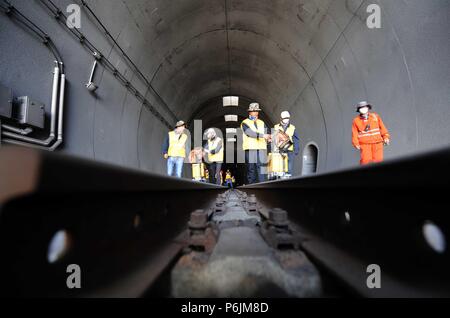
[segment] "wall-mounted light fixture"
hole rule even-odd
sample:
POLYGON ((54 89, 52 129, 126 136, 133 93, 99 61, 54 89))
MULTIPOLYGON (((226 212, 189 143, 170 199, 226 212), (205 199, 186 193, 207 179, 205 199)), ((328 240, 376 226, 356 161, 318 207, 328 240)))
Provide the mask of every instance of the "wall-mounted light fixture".
POLYGON ((97 65, 98 62, 96 61, 99 60, 101 57, 101 55, 96 52, 94 54, 95 59, 96 59, 93 64, 90 77, 88 83, 86 84, 86 88, 91 92, 95 92, 98 88, 98 86, 94 84, 93 79, 97 65))

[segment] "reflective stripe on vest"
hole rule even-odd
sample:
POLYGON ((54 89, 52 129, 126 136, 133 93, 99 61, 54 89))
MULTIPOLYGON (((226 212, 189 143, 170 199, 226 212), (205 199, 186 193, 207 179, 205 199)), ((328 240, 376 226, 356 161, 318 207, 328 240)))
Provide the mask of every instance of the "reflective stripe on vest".
POLYGON ((360 132, 359 137, 360 138, 372 136, 380 135, 381 137, 381 132, 377 131, 379 132, 371 133, 367 133, 361 134, 360 132))
MULTIPOLYGON (((293 137, 295 132, 296 127, 294 125, 290 124, 287 130, 288 131, 284 131, 283 126, 282 128, 281 124, 276 124, 274 128, 276 130, 280 130, 286 133, 290 138, 291 142, 295 142, 293 141, 293 137)), ((289 147, 288 151, 294 151, 294 144, 290 147, 289 147)))
MULTIPOLYGON (((366 137, 374 136, 379 135, 381 136, 380 127, 373 129, 365 131, 366 130, 359 132, 359 137, 360 139, 366 137)), ((377 125, 379 124, 378 121, 378 119, 376 115, 372 113, 373 114, 369 114, 369 116, 367 120, 370 124, 370 117, 375 121, 377 125)))
MULTIPOLYGON (((263 138, 252 138, 248 136, 247 136, 244 131, 243 136, 243 150, 263 150, 267 149, 267 144, 265 139, 263 138)), ((264 122, 258 119, 255 121, 249 120, 251 119, 247 119, 243 121, 241 125, 241 129, 243 130, 243 124, 245 124, 253 131, 260 134, 265 134, 264 127, 264 122)))
MULTIPOLYGON (((211 162, 223 162, 224 158, 224 147, 222 144, 222 147, 220 151, 218 153, 214 154, 209 153, 208 156, 208 161, 211 162)), ((217 136, 214 141, 208 140, 208 148, 210 151, 213 150, 217 149, 217 148, 222 140, 222 139, 219 138, 217 136)))
POLYGON ((375 143, 382 142, 382 140, 381 129, 380 131, 378 116, 374 113, 370 113, 368 118, 364 119, 360 117, 358 117, 361 123, 367 127, 367 125, 371 124, 371 125, 367 131, 358 125, 358 138, 359 142, 363 144, 366 143, 375 143))
POLYGON ((172 132, 169 132, 169 143, 168 156, 171 157, 181 157, 185 158, 186 156, 186 146, 187 138, 188 138, 186 134, 177 135, 174 131, 170 131, 172 132))

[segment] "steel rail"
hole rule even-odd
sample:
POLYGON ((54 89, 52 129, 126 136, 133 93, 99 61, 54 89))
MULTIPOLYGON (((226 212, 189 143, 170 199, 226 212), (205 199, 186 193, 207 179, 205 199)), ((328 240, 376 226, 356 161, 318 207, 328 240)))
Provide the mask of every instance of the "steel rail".
POLYGON ((0 265, 0 294, 4 296, 75 297, 133 297, 142 296, 183 248, 182 239, 191 212, 199 208, 207 208, 217 195, 227 189, 221 187, 145 173, 139 171, 62 155, 42 152, 24 148, 4 147, 0 152, 0 254, 9 256, 0 265), (64 258, 54 263, 48 261, 47 256, 52 238, 60 231, 66 235, 68 247, 64 258), (81 267, 83 286, 82 290, 69 290, 66 285, 67 274, 66 269, 69 264, 77 264, 81 267))
POLYGON ((255 195, 266 211, 272 207, 282 208, 289 213, 290 220, 300 228, 305 237, 303 247, 315 261, 325 267, 332 273, 360 295, 368 297, 438 297, 450 295, 450 276, 448 272, 450 261, 448 246, 450 235, 450 218, 448 212, 448 191, 450 183, 450 149, 410 157, 364 168, 342 171, 303 178, 271 182, 243 187, 242 190, 255 195), (382 273, 382 289, 368 289, 366 282, 369 275, 366 270, 369 264, 380 265, 382 273), (433 246, 433 242, 442 244, 433 246))
MULTIPOLYGON (((161 176, 71 157, 17 148, 4 148, 0 152, 0 253, 9 257, 0 264, 0 293, 4 295, 27 296, 142 296, 179 254, 185 243, 182 235, 191 212, 198 209, 209 210, 218 194, 225 192, 225 188, 161 176), (54 263, 49 263, 46 257, 52 237, 61 230, 65 231, 71 242, 64 257, 54 263), (83 292, 68 290, 65 285, 67 264, 79 264, 83 272, 83 292)), ((449 254, 446 244, 450 227, 447 198, 450 173, 450 149, 369 167, 283 181, 266 183, 240 188, 258 205, 257 210, 265 217, 270 209, 279 208, 287 211, 291 221, 301 234, 302 240, 301 247, 319 268, 333 276, 358 295, 368 297, 437 297, 450 295, 449 254), (381 289, 368 289, 367 284, 367 266, 375 263, 381 267, 381 289), (424 236, 426 226, 433 225, 435 238, 440 233, 444 241, 441 250, 424 236)))

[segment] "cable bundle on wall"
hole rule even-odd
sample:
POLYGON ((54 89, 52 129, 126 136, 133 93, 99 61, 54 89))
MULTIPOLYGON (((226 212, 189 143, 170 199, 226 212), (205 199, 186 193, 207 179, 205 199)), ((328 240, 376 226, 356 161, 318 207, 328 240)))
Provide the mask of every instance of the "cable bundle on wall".
POLYGON ((146 77, 139 69, 136 65, 131 59, 128 55, 117 42, 105 26, 94 12, 86 2, 85 0, 81 0, 81 3, 93 17, 95 19, 106 35, 114 44, 120 51, 123 56, 132 67, 136 73, 140 76, 147 86, 158 98, 162 104, 172 117, 177 122, 177 117, 169 107, 162 97, 160 95, 154 88, 150 81, 146 77))
MULTIPOLYGON (((50 0, 39 0, 54 16, 54 17, 60 21, 62 26, 66 28, 78 39, 80 43, 90 51, 102 65, 112 73, 121 83, 124 86, 158 119, 167 127, 171 130, 173 125, 160 113, 151 104, 145 97, 145 96, 134 87, 123 74, 118 71, 114 66, 92 43, 86 36, 77 29, 68 27, 67 22, 68 19, 60 9, 50 0)), ((150 85, 149 89, 153 89, 150 85)), ((131 62, 136 68, 138 68, 131 62)), ((171 112, 169 108, 169 112, 171 112)))
POLYGON ((18 145, 42 149, 52 151, 56 150, 63 142, 63 115, 64 111, 65 81, 64 65, 60 55, 49 35, 47 34, 33 22, 24 15, 6 0, 2 0, 3 4, 0 7, 8 16, 16 18, 20 22, 32 32, 41 40, 43 44, 47 46, 55 58, 55 65, 53 73, 52 98, 51 101, 51 116, 50 120, 51 124, 49 135, 46 139, 40 139, 26 136, 32 132, 31 128, 22 129, 8 125, 1 125, 2 130, 1 135, 7 139, 2 139, 3 143, 13 144, 18 145))

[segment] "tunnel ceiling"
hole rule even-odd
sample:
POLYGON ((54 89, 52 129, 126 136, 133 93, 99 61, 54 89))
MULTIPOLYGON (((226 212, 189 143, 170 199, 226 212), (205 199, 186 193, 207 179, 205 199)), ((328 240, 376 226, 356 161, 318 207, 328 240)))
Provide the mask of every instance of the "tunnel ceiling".
MULTIPOLYGON (((158 1, 138 0, 124 2, 143 38, 152 48, 152 52, 144 52, 150 56, 140 56, 140 60, 153 60, 158 57, 159 65, 152 77, 156 87, 179 118, 189 118, 203 107, 207 101, 220 96, 231 94, 247 97, 261 103, 269 117, 274 121, 277 117, 276 113, 285 108, 289 109, 309 82, 311 77, 323 61, 315 46, 327 46, 329 43, 314 43, 314 37, 325 19, 334 21, 332 11, 344 11, 339 14, 341 21, 351 17, 362 1, 347 1, 333 4, 333 0, 272 1, 250 0, 201 0, 172 2, 163 0, 158 1)), ((120 27, 109 22, 109 28, 114 29, 120 27)), ((92 1, 93 7, 102 5, 92 1)), ((105 12, 105 8, 98 8, 100 12, 105 12)))
MULTIPOLYGON (((63 151, 68 153, 159 173, 165 169, 165 162, 157 150, 168 131, 178 118, 192 123, 193 119, 202 119, 204 128, 212 126, 220 128, 237 127, 239 123, 225 123, 224 115, 235 114, 244 119, 249 102, 257 101, 262 105, 264 121, 269 125, 278 121, 281 110, 291 110, 293 124, 299 129, 301 150, 314 143, 318 149, 318 171, 323 172, 352 167, 358 164, 358 156, 351 144, 351 125, 355 114, 354 105, 361 100, 370 100, 392 134, 392 146, 386 149, 386 159, 449 146, 450 133, 448 95, 450 88, 450 43, 448 39, 450 2, 446 0, 413 0, 403 1, 379 0, 85 0, 89 7, 82 8, 82 32, 103 56, 149 101, 145 104, 101 62, 94 79, 98 89, 93 95, 85 86, 93 65, 92 51, 66 28, 64 21, 54 19, 54 13, 40 1, 12 0, 13 4, 31 20, 48 33, 61 54, 65 65, 67 84, 63 151), (382 28, 369 29, 366 22, 368 5, 379 4, 382 15, 382 28), (240 96, 239 108, 222 108, 221 98, 227 95, 240 96), (123 50, 144 76, 145 81, 124 55, 123 50), (102 22, 115 42, 108 37, 102 22)), ((50 111, 51 70, 54 60, 48 49, 16 20, 5 14, 0 20, 0 84, 13 89, 15 96, 29 96, 46 104, 46 112, 50 111)), ((82 4, 81 0, 51 0, 62 13, 73 2, 82 4)), ((297 174, 302 170, 302 160, 297 160, 294 167, 297 174)))

